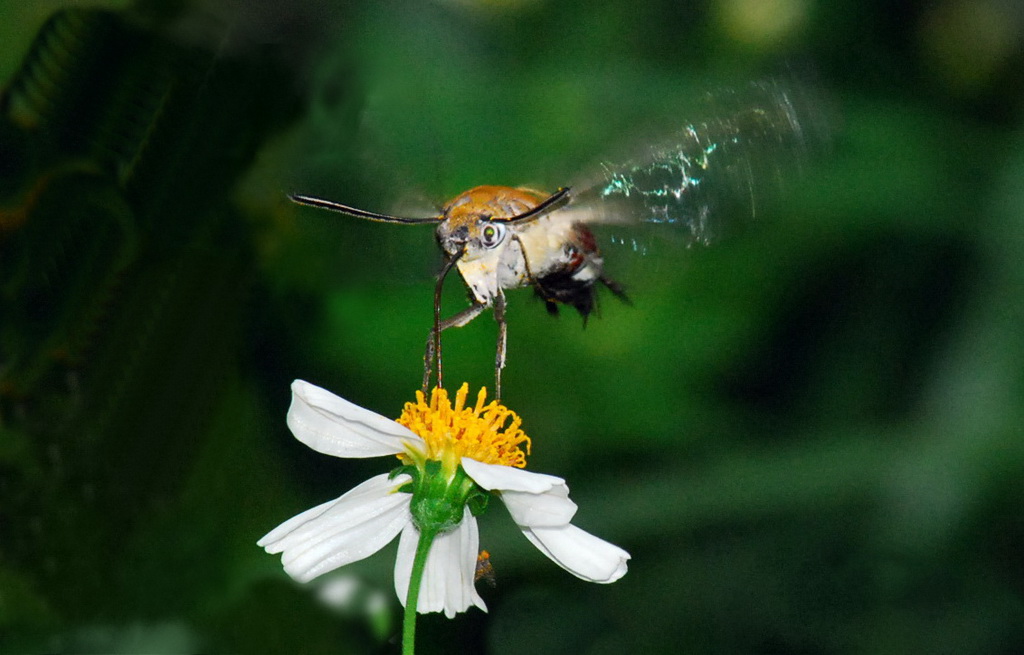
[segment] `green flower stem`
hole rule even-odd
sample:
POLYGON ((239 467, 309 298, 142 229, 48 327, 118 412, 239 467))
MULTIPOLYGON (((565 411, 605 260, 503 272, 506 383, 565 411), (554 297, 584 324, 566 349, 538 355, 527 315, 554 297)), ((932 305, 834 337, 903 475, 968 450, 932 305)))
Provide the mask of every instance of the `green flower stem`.
POLYGON ((415 627, 417 614, 416 610, 422 578, 431 544, 437 533, 437 530, 421 530, 413 563, 406 601, 403 622, 402 655, 413 655, 415 647, 415 627))

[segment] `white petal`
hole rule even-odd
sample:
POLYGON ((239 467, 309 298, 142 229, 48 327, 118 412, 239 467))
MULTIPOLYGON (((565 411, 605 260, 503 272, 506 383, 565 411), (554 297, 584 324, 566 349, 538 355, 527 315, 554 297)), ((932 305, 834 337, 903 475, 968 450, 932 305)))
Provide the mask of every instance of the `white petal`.
POLYGON ((567 525, 576 513, 577 505, 568 499, 569 491, 564 479, 553 476, 535 473, 507 466, 485 464, 469 458, 462 458, 461 463, 466 472, 478 485, 487 490, 498 491, 514 520, 519 526, 542 527, 567 525))
MULTIPOLYGON (((461 523, 453 530, 435 537, 428 555, 417 603, 417 613, 439 612, 443 611, 446 617, 453 619, 456 613, 467 611, 471 605, 487 611, 486 605, 475 589, 475 576, 479 545, 479 536, 477 522, 467 506, 461 523)), ((395 570, 395 591, 404 607, 406 602, 414 557, 420 532, 411 523, 401 534, 395 570)))
POLYGON ((394 491, 412 478, 406 474, 388 480, 388 474, 381 474, 366 481, 339 498, 308 510, 286 521, 257 542, 269 553, 283 553, 282 560, 286 572, 299 582, 305 582, 341 566, 363 559, 383 548, 407 525, 411 524, 410 503, 411 495, 394 491))
POLYGON ((622 577, 627 571, 627 562, 631 557, 626 551, 594 536, 573 525, 567 525, 562 527, 550 528, 522 528, 525 536, 547 556, 565 570, 586 581, 601 583, 611 583, 622 577))
POLYGON ((522 527, 557 527, 569 524, 577 510, 577 505, 568 498, 569 490, 564 484, 556 487, 543 494, 537 494, 512 491, 501 492, 500 496, 516 524, 522 527))
POLYGON ((487 464, 465 457, 459 460, 467 474, 481 487, 487 490, 504 491, 518 491, 530 493, 543 493, 559 485, 565 485, 564 479, 554 476, 532 472, 503 465, 487 464))
POLYGON ((360 407, 304 380, 295 380, 292 384, 292 402, 287 415, 287 424, 297 439, 316 451, 330 455, 348 458, 362 458, 396 454, 404 450, 404 443, 410 442, 418 444, 423 441, 410 430, 392 420, 360 407))

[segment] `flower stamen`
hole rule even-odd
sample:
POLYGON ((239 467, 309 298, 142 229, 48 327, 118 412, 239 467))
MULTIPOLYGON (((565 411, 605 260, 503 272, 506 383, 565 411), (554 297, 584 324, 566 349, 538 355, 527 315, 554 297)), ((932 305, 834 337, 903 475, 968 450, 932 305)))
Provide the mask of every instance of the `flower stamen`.
MULTIPOLYGON (((468 384, 464 383, 457 391, 453 407, 445 388, 432 389, 429 405, 422 391, 416 391, 416 402, 407 402, 397 422, 422 437, 427 447, 426 459, 449 461, 469 457, 483 463, 504 465, 524 469, 531 444, 529 437, 520 429, 521 419, 517 414, 494 399, 486 404, 486 388, 481 388, 472 409, 466 407, 465 403, 468 395, 468 384)), ((397 455, 406 464, 414 463, 405 453, 397 455)))

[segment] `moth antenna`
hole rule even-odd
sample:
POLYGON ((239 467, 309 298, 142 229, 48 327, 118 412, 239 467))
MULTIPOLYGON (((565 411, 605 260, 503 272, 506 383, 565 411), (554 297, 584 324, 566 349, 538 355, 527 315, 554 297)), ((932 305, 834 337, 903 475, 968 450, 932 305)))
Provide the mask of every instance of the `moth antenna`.
POLYGON ((438 217, 419 218, 401 217, 368 211, 345 205, 332 201, 315 197, 298 194, 290 194, 289 199, 298 204, 319 208, 373 221, 400 224, 438 224, 442 219, 438 217))
POLYGON ((557 208, 570 199, 569 195, 572 187, 562 187, 538 205, 523 213, 504 220, 503 222, 518 224, 528 223, 539 218, 545 214, 557 208))

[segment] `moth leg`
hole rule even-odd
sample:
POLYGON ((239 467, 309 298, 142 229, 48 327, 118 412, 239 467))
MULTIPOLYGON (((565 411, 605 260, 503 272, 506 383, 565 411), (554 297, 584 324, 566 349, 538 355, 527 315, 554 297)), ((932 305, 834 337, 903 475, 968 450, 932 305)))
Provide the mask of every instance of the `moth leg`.
POLYGON ((494 315, 498 325, 498 332, 495 365, 495 399, 500 401, 501 395, 501 375, 506 363, 507 329, 507 322, 505 313, 506 305, 505 295, 499 290, 494 302, 494 315))
POLYGON ((474 303, 469 307, 451 317, 438 322, 436 326, 432 328, 428 337, 424 359, 423 394, 428 393, 431 374, 435 360, 437 365, 437 387, 443 387, 441 350, 440 343, 440 333, 451 327, 463 327, 483 312, 487 305, 480 303, 474 303))

